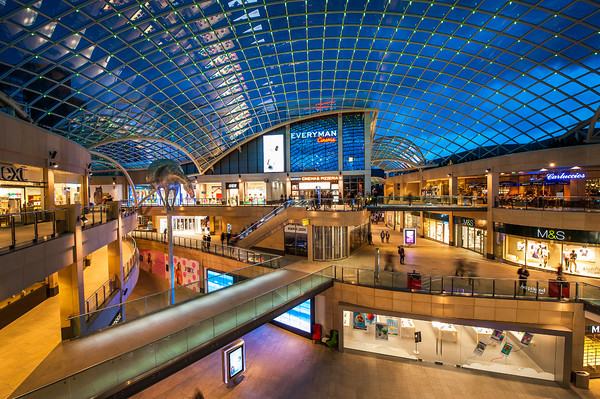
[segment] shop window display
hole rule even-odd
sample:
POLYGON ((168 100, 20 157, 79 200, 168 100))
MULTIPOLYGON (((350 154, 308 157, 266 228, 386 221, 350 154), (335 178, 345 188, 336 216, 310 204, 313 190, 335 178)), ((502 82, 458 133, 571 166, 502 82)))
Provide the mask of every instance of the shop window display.
POLYGON ((559 382, 563 377, 564 337, 542 334, 532 334, 525 331, 497 330, 483 326, 458 325, 439 321, 432 321, 355 312, 344 311, 343 324, 343 338, 344 348, 404 358, 456 365, 462 367, 497 373, 514 375, 559 382), (415 343, 415 333, 420 333, 420 343, 415 343))

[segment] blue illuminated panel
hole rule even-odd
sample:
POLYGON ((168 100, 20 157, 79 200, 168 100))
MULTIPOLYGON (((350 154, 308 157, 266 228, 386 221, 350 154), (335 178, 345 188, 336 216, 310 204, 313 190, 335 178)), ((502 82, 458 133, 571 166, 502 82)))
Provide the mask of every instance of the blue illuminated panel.
POLYGON ((292 309, 273 320, 286 325, 287 325, 305 332, 310 333, 311 331, 311 300, 309 299, 292 309))
POLYGON ((365 170, 365 160, 364 121, 363 114, 346 114, 342 116, 343 153, 343 170, 365 170))
POLYGON ((324 118, 315 119, 305 122, 291 125, 290 130, 290 150, 291 172, 314 171, 331 171, 338 170, 337 127, 337 116, 324 118))
POLYGON ((233 276, 228 275, 211 270, 207 270, 207 292, 212 292, 220 289, 225 287, 233 285, 233 276))

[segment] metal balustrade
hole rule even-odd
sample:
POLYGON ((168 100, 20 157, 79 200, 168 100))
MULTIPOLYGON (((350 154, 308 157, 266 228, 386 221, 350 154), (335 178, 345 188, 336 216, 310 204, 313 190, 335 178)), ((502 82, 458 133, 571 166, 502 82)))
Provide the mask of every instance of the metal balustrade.
POLYGON ((494 203, 494 207, 500 208, 513 209, 541 210, 552 211, 583 211, 587 212, 594 211, 600 211, 600 196, 569 196, 565 197, 553 196, 496 196, 494 203))
POLYGON ((47 210, 43 210, 6 214, 0 215, 0 250, 11 250, 16 248, 34 244, 42 239, 53 238, 67 231, 68 230, 67 213, 67 209, 51 209, 47 210))
POLYGON ((81 225, 82 229, 83 229, 98 225, 108 222, 108 221, 116 219, 112 214, 110 205, 96 205, 94 206, 83 206, 81 209, 81 214, 80 219, 82 223, 81 225))

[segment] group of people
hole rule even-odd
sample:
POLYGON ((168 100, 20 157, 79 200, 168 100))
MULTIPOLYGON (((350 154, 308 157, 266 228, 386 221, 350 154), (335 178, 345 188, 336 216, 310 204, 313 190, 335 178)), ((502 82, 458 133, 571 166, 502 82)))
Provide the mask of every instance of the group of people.
POLYGON ((224 233, 226 232, 222 232, 220 237, 221 243, 221 245, 225 245, 224 243, 226 242, 226 245, 230 245, 234 243, 236 240, 237 234, 233 234, 230 232, 224 233))

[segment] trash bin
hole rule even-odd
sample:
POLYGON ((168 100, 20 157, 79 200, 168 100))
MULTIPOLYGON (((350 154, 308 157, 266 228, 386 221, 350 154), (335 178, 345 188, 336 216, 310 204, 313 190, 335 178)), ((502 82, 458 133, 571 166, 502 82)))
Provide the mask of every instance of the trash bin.
POLYGON ((413 271, 413 273, 408 273, 407 276, 408 284, 407 284, 409 289, 415 289, 420 290, 421 288, 421 276, 420 274, 413 271))
POLYGON ((576 371, 575 374, 575 385, 578 389, 579 388, 589 389, 589 373, 585 371, 576 371))

